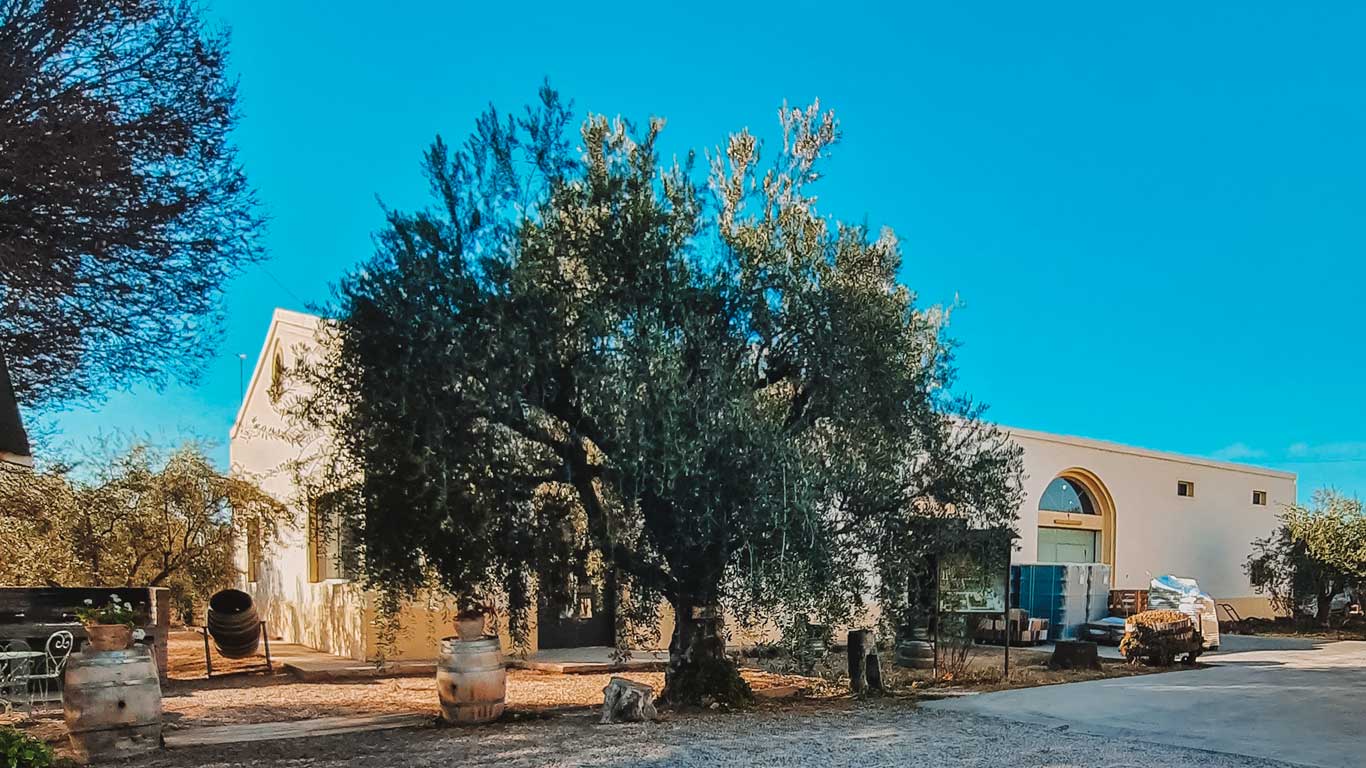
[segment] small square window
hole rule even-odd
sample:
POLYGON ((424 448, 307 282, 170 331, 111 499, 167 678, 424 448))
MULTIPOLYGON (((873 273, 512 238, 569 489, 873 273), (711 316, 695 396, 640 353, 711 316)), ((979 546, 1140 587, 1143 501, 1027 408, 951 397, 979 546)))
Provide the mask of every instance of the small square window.
POLYGON ((1194 483, 1191 481, 1179 480, 1177 483, 1177 495, 1183 497, 1194 497, 1194 483))
POLYGON ((1262 490, 1252 490, 1252 505, 1267 506, 1267 492, 1262 490))

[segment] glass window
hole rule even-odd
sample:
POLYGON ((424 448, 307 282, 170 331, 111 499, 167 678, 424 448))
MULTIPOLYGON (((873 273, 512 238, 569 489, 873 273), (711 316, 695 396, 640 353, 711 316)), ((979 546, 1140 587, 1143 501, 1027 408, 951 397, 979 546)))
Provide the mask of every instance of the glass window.
POLYGON ((247 532, 247 570, 246 579, 249 583, 258 581, 258 564, 261 559, 261 541, 259 521, 253 520, 248 523, 247 532))
POLYGON ((317 582, 328 580, 350 579, 353 575, 356 556, 353 532, 350 524, 337 507, 335 495, 328 494, 310 502, 308 526, 310 557, 310 581, 317 582))
POLYGON ((1066 478, 1056 478, 1047 486, 1040 500, 1039 510, 1063 513, 1092 515, 1097 514, 1095 506, 1089 494, 1083 486, 1066 478))
POLYGON ((267 392, 271 404, 278 404, 284 394, 285 388, 285 365, 282 351, 277 349, 272 357, 270 382, 267 392))
POLYGON ((1194 483, 1190 481, 1186 481, 1182 480, 1177 482, 1177 495, 1184 497, 1194 497, 1194 483))
POLYGON ((1254 490, 1252 493, 1252 504, 1263 506, 1267 505, 1267 495, 1266 491, 1258 490, 1254 490))

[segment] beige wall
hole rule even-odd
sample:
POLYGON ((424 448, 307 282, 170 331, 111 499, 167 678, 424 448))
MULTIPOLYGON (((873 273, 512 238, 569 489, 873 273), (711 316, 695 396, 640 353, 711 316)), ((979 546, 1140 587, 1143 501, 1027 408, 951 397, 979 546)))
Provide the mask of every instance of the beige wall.
MULTIPOLYGON (((1022 534, 1015 562, 1033 562, 1037 555, 1038 500, 1048 483, 1065 470, 1081 468, 1097 476, 1115 503, 1115 575, 1117 588, 1146 588, 1150 575, 1169 573, 1193 577, 1220 601, 1230 602, 1244 615, 1269 615, 1268 601, 1253 593, 1242 570, 1252 539, 1271 533, 1279 506, 1295 501, 1295 477, 1289 474, 1138 449, 1089 440, 1012 429, 1013 438, 1025 449, 1026 495, 1018 523, 1022 534), (1195 498, 1176 497, 1177 479, 1196 482, 1195 498), (1250 504, 1252 489, 1268 491, 1269 504, 1263 507, 1250 504)), ((283 424, 268 395, 273 355, 278 348, 290 363, 298 345, 311 343, 317 318, 277 309, 231 436, 230 453, 233 470, 253 476, 267 491, 296 510, 296 527, 284 531, 280 541, 266 546, 255 581, 241 585, 254 596, 273 636, 346 657, 371 660, 381 652, 372 599, 355 585, 341 580, 310 582, 305 512, 296 498, 292 481, 283 465, 299 456, 301 449, 269 433, 283 424)), ((433 657, 440 639, 452 634, 450 605, 422 599, 404 608, 400 633, 386 655, 396 659, 433 657)), ((728 620, 731 644, 744 645, 777 639, 777 629, 771 623, 747 630, 728 620)), ((666 647, 674 624, 668 607, 662 605, 659 647, 666 647)), ((504 647, 511 647, 505 620, 501 622, 504 647)), ((246 572, 245 546, 239 548, 239 566, 246 572)), ((533 628, 530 651, 536 651, 533 628)), ((876 620, 871 612, 862 625, 876 620)))
MULTIPOLYGON (((317 320, 312 316, 276 309, 230 440, 230 460, 233 472, 253 477, 269 493, 294 511, 294 525, 282 531, 279 542, 263 542, 262 560, 256 564, 256 580, 240 585, 254 598, 272 636, 357 660, 366 656, 365 636, 366 619, 364 595, 353 585, 341 580, 310 582, 306 513, 295 493, 295 486, 285 465, 300 455, 302 449, 271 433, 284 425, 268 395, 273 357, 277 349, 283 353, 286 366, 292 362, 298 345, 312 340, 317 320)), ((246 546, 238 546, 238 567, 247 574, 246 546)))
POLYGON ((1012 429, 1012 437, 1024 448, 1025 498, 1018 523, 1021 536, 1015 562, 1036 561, 1039 499, 1047 485, 1064 471, 1076 468, 1087 470, 1103 483, 1115 505, 1115 589, 1146 589, 1152 575, 1171 574, 1195 578, 1204 590, 1220 601, 1234 602, 1245 615, 1270 615, 1269 603, 1254 593, 1242 568, 1254 539, 1268 535, 1275 528, 1278 509, 1296 500, 1295 475, 1253 467, 1143 450, 1102 442, 1012 429), (1195 482, 1194 498, 1176 496, 1177 480, 1195 482), (1267 506, 1252 505, 1252 490, 1265 490, 1269 496, 1267 506))
MULTIPOLYGON (((381 648, 380 627, 373 620, 377 615, 372 600, 367 602, 366 615, 369 620, 364 628, 365 659, 374 659, 382 656, 388 659, 428 659, 437 655, 441 639, 453 636, 456 612, 453 600, 434 596, 423 596, 402 607, 398 622, 399 629, 388 648, 381 648)), ((533 612, 528 647, 522 650, 514 646, 505 615, 497 616, 494 621, 504 651, 511 655, 531 654, 536 652, 535 616, 533 612)))

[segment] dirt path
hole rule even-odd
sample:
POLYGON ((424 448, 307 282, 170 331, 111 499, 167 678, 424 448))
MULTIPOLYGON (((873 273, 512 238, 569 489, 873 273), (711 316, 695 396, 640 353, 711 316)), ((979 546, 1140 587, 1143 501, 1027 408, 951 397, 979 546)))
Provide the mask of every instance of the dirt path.
POLYGON ((590 716, 565 716, 546 721, 498 724, 471 729, 427 728, 166 752, 138 764, 152 768, 235 768, 239 766, 289 766, 293 768, 420 768, 456 765, 494 765, 504 768, 587 766, 774 766, 779 768, 896 765, 943 766, 947 768, 1030 766, 1081 768, 1188 768, 1193 764, 1206 768, 1269 768, 1285 764, 1123 740, 1109 739, 970 715, 916 709, 903 702, 854 704, 839 710, 802 708, 733 714, 713 713, 679 716, 660 724, 598 726, 590 716))

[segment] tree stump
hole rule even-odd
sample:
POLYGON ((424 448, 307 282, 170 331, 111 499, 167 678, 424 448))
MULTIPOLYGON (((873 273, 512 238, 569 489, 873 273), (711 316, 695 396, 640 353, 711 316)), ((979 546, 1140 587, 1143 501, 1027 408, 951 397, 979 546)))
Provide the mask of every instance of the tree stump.
POLYGON ((884 690, 881 674, 880 660, 875 643, 873 644, 870 652, 866 659, 866 676, 868 688, 873 691, 879 692, 883 692, 884 690))
POLYGON ((1075 669, 1101 669, 1097 643, 1091 642, 1058 640, 1055 645, 1055 650, 1049 662, 1049 668, 1054 670, 1075 669))
POLYGON ((652 687, 613 675, 608 685, 604 688, 604 699, 599 722, 603 724, 618 722, 638 722, 658 719, 658 714, 654 704, 654 692, 652 687))
POLYGON ((851 689, 856 695, 870 690, 883 691, 880 664, 872 630, 851 630, 847 636, 848 667, 851 689))
POLYGON ((851 690, 858 695, 866 691, 867 685, 865 659, 867 655, 867 649, 871 642, 871 632, 867 630, 850 630, 847 635, 847 648, 848 668, 851 690))

